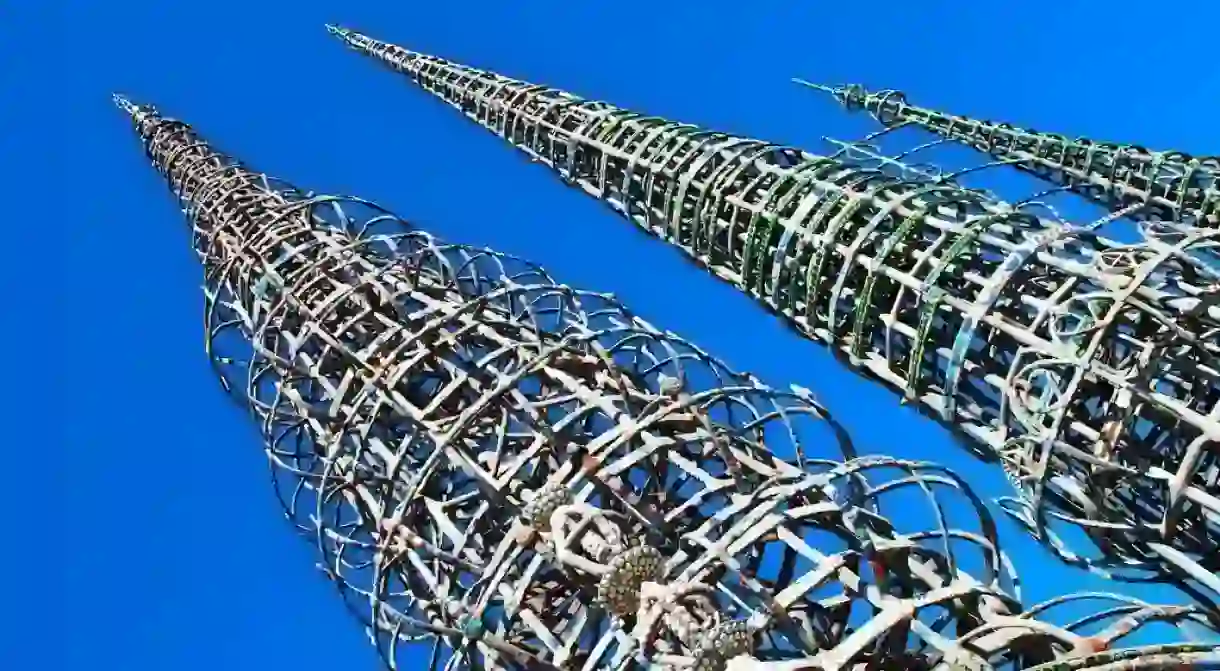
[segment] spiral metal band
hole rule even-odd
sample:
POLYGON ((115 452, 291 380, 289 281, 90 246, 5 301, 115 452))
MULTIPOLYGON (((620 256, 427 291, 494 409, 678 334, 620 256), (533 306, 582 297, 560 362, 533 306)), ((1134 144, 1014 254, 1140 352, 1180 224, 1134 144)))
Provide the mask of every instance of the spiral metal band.
POLYGON ((914 126, 940 137, 977 149, 1004 163, 1079 194, 1116 212, 1123 211, 1133 219, 1174 221, 1201 227, 1220 227, 1220 157, 1194 157, 1178 151, 1152 151, 1139 146, 1108 143, 1019 128, 1011 125, 949 114, 908 104, 905 94, 891 90, 871 92, 858 85, 826 87, 801 81, 804 85, 831 93, 847 110, 862 110, 887 127, 914 126))
MULTIPOLYGON (((895 659, 926 669, 948 659, 972 668, 1017 668, 1081 654, 1073 624, 1017 617, 1019 602, 985 507, 954 474, 934 466, 882 458, 852 459, 848 438, 805 392, 776 392, 632 316, 612 298, 559 286, 535 266, 483 250, 444 245, 383 210, 359 200, 315 196, 256 173, 210 147, 188 126, 123 100, 151 159, 182 203, 205 274, 208 350, 226 388, 249 407, 259 424, 287 517, 316 544, 323 568, 370 630, 389 668, 403 666, 403 642, 426 639, 435 645, 431 666, 533 669, 639 668, 669 663, 719 671, 738 653, 763 661, 818 658, 826 670, 895 659), (637 589, 637 612, 616 615, 603 607, 605 584, 637 589), (662 569, 634 572, 616 556, 662 557, 662 569)), ((1139 606, 1129 627, 1110 625, 1098 635, 1110 645, 1155 620, 1175 621, 1175 640, 1216 633, 1192 608, 1139 606)), ((1096 610, 1099 623, 1123 608, 1096 610)))
POLYGON ((1024 496, 1021 518, 1066 559, 1132 575, 1160 571, 1202 582, 1220 594, 1216 571, 1220 539, 1220 240, 1218 231, 1153 223, 1141 244, 1119 245, 1086 230, 942 181, 894 178, 883 170, 637 113, 412 51, 340 28, 331 28, 348 45, 387 64, 588 193, 785 317, 804 335, 828 344, 851 365, 901 391, 929 413, 964 432, 985 455, 998 455, 1024 496), (1046 527, 1062 522, 1083 528, 1098 541, 1105 559, 1077 556, 1046 527))

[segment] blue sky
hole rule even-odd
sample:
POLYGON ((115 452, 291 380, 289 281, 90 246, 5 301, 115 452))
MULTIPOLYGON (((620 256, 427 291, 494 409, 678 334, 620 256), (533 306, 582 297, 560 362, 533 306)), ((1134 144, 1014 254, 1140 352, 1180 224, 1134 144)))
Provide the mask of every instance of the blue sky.
MULTIPOLYGON (((108 95, 116 89, 191 123, 215 144, 273 174, 314 190, 355 194, 380 202, 446 239, 494 247, 543 263, 562 283, 615 293, 636 312, 774 384, 798 383, 814 390, 853 432, 862 450, 931 459, 959 468, 987 495, 1006 491, 996 469, 974 463, 938 427, 896 403, 894 395, 843 370, 825 352, 594 203, 373 63, 345 50, 322 29, 329 20, 414 48, 634 109, 818 150, 822 134, 857 136, 872 126, 788 81, 789 77, 907 89, 913 101, 1045 129, 1220 155, 1214 116, 1220 81, 1212 46, 1220 9, 1211 2, 1172 12, 1134 1, 1025 0, 1019 3, 867 2, 668 3, 652 1, 484 3, 265 1, 160 2, 23 0, 0 8, 0 147, 8 194, 5 331, 10 357, 10 487, 10 588, 22 606, 0 649, 5 668, 374 669, 374 652, 279 514, 261 450, 243 412, 222 395, 202 351, 200 279, 182 219, 108 95), (50 324, 52 336, 42 336, 32 320, 50 324), (52 478, 46 477, 48 428, 52 478)), ((1010 536, 1029 600, 1105 584, 1054 564, 1030 543, 1010 536)))

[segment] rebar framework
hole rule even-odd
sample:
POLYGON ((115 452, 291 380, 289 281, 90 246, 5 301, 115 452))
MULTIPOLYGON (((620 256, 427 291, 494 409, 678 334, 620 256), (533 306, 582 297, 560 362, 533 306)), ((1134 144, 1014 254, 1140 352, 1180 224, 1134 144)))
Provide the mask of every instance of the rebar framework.
POLYGON ((925 411, 959 429, 986 455, 999 455, 1024 500, 1011 510, 1064 559, 1129 577, 1151 571, 1205 585, 1210 600, 1220 593, 1220 498, 1220 280, 1217 231, 1154 225, 1144 243, 1118 246, 1092 230, 1034 214, 946 181, 893 178, 881 170, 633 112, 409 50, 331 25, 346 44, 396 70, 634 222, 790 320, 802 334, 827 344, 851 365, 918 401, 925 411), (1106 561, 1077 554, 1051 528, 1064 522, 1084 530, 1096 541, 1106 561))
POLYGON ((928 464, 851 456, 850 441, 806 391, 775 391, 632 316, 611 297, 569 289, 530 264, 484 250, 440 243, 372 203, 353 198, 314 195, 255 172, 213 149, 188 126, 116 96, 118 105, 132 116, 148 157, 169 183, 191 225, 194 250, 205 267, 206 347, 225 388, 248 406, 258 422, 286 514, 316 545, 326 571, 371 630, 389 667, 401 665, 401 641, 432 639, 432 667, 581 669, 665 667, 716 670, 742 655, 759 661, 796 660, 802 669, 933 669, 1103 668, 1126 659, 1130 669, 1219 662, 1217 624, 1193 607, 1154 606, 1118 596, 1080 594, 1022 613, 985 507, 952 473, 928 464), (1151 644, 1141 638, 1167 626, 1179 642, 1151 644), (825 459, 806 454, 826 445, 825 459))
POLYGON ((1115 212, 1121 211, 1132 219, 1173 221, 1201 227, 1220 227, 1220 157, 1194 157, 1178 151, 1152 151, 1139 146, 1108 143, 1019 128, 1012 125, 945 113, 909 104, 904 93, 893 90, 869 91, 860 85, 826 86, 797 79, 796 83, 829 93, 848 110, 863 110, 887 128, 914 126, 939 137, 977 149, 1000 161, 1076 193, 1115 212))

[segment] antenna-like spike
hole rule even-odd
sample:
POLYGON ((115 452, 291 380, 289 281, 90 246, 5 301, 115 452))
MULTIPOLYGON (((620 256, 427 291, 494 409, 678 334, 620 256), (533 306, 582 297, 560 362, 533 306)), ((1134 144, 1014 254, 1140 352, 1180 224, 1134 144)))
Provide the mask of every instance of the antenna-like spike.
POLYGON ((138 107, 123 95, 116 93, 112 95, 112 99, 116 106, 128 114, 133 116, 137 113, 138 107))
POLYGON ((857 100, 863 88, 857 85, 827 85, 814 83, 800 78, 792 78, 793 82, 806 87, 820 92, 829 94, 841 104, 850 107, 854 106, 858 104, 857 100))
MULTIPOLYGON (((351 47, 366 53, 370 53, 391 46, 355 31, 337 26, 333 24, 327 24, 327 29, 330 34, 334 35, 351 47)), ((402 57, 410 54, 404 51, 402 57)))
POLYGON ((342 39, 347 40, 351 38, 354 34, 354 32, 346 28, 333 24, 329 23, 324 25, 329 33, 342 39))
POLYGON ((152 106, 136 104, 124 95, 115 92, 112 96, 113 102, 118 108, 131 117, 132 120, 137 126, 145 123, 150 119, 157 116, 157 110, 152 106))
POLYGON ((792 78, 792 82, 820 91, 833 95, 837 95, 841 91, 842 87, 819 84, 808 81, 801 78, 792 78))
MULTIPOLYGON (((1149 227, 1160 240, 1120 247, 1093 233, 940 179, 892 176, 866 166, 764 141, 713 132, 364 38, 372 45, 362 49, 583 190, 600 198, 641 229, 676 246, 709 270, 789 319, 802 334, 829 345, 858 370, 899 390, 905 398, 963 433, 986 456, 1000 459, 1023 497, 1022 519, 1066 560, 1088 563, 1059 544, 1049 528, 1072 520, 1099 541, 1097 549, 1126 570, 1162 569, 1169 576, 1190 573, 1220 595, 1220 579, 1206 576, 1220 566, 1220 454, 1210 447, 1220 432, 1220 306, 1220 252, 1203 231, 1149 227)), ((854 99, 863 89, 826 87, 854 99)))

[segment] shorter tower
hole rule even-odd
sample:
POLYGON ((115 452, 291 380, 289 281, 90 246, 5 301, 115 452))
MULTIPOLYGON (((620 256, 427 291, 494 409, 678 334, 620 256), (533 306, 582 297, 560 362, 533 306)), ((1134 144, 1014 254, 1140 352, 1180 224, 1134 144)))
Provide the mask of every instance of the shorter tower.
POLYGON ((1085 197, 1110 209, 1138 220, 1168 221, 1210 228, 1220 227, 1220 157, 1195 157, 1176 151, 1151 151, 1139 146, 1099 142, 1084 138, 1073 139, 1060 135, 947 113, 909 104, 904 93, 892 90, 871 92, 858 85, 824 86, 797 79, 800 84, 829 93, 848 110, 863 110, 887 128, 912 126, 981 151, 1000 161, 1085 197))

